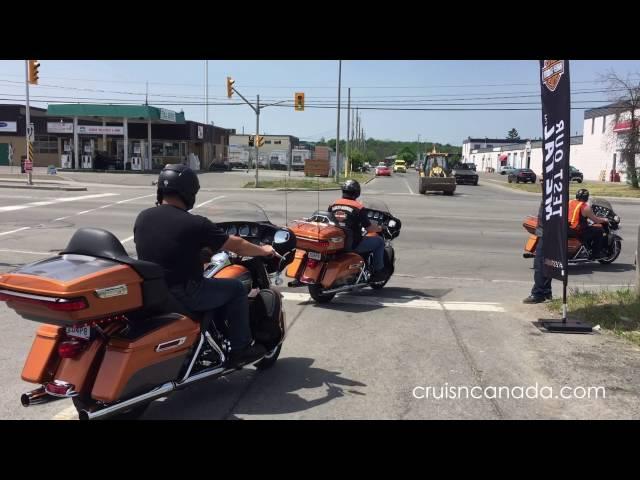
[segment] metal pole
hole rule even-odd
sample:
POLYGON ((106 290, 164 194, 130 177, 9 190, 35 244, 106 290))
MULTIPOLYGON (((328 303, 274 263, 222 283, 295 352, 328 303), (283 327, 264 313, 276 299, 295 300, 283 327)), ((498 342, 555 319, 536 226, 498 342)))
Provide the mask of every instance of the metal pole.
POLYGON ((208 103, 208 60, 205 60, 205 124, 209 124, 208 115, 209 111, 208 113, 209 108, 208 103))
POLYGON ((418 136, 418 140, 417 151, 416 166, 419 162, 420 158, 420 139, 421 135, 419 133, 418 136))
POLYGON ((350 140, 349 142, 350 136, 350 88, 348 88, 348 109, 347 124, 346 147, 345 158, 346 156, 345 176, 349 176, 351 169, 351 163, 349 155, 350 151, 350 140))
POLYGON ((256 163, 255 182, 255 188, 258 188, 259 184, 259 144, 258 140, 259 132, 259 122, 260 110, 259 95, 257 95, 256 114, 256 135, 254 141, 255 141, 256 159, 255 158, 256 163))
MULTIPOLYGON (((30 122, 30 116, 29 93, 29 79, 28 64, 28 60, 25 60, 25 68, 26 76, 25 74, 26 97, 26 127, 25 129, 26 139, 27 163, 32 161, 31 155, 30 140, 29 136, 30 122)), ((28 170, 28 184, 32 186, 32 172, 28 170)))
POLYGON ((337 120, 336 148, 336 172, 335 179, 336 183, 339 182, 340 173, 340 157, 339 153, 340 141, 340 121, 341 99, 341 60, 339 60, 339 67, 338 90, 338 97, 337 120))

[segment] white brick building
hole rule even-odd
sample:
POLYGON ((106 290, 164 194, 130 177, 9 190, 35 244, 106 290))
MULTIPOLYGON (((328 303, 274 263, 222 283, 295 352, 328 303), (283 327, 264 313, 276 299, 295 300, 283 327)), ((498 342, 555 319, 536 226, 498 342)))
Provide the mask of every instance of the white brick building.
MULTIPOLYGON (((621 109, 615 104, 585 111, 584 116, 583 135, 571 137, 570 156, 571 165, 583 172, 585 180, 602 180, 609 181, 612 169, 620 173, 622 183, 626 181, 626 174, 620 162, 620 145, 616 134, 630 127, 630 123, 625 115, 616 123, 616 113, 621 109)), ((504 139, 469 139, 464 140, 462 154, 465 162, 475 163, 479 171, 487 171, 488 167, 496 170, 502 165, 509 165, 515 168, 531 168, 537 175, 541 175, 543 155, 542 142, 522 140, 514 143, 504 139)))

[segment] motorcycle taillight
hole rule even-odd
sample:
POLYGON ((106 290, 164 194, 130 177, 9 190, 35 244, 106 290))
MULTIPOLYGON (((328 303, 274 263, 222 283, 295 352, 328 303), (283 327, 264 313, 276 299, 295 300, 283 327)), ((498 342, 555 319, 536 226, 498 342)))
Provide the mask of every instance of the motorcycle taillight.
POLYGON ((58 346, 58 355, 62 358, 75 358, 85 347, 87 343, 77 340, 69 340, 61 342, 58 346))
POLYGON ((313 259, 309 259, 307 262, 307 267, 312 268, 314 268, 318 266, 319 262, 318 260, 313 259))

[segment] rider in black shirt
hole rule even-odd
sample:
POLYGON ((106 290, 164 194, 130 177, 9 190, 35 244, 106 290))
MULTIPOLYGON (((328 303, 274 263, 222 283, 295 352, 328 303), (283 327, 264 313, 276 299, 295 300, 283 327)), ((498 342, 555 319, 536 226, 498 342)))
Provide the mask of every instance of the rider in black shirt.
POLYGON ((194 206, 197 193, 200 187, 197 174, 184 165, 166 165, 159 175, 156 206, 143 211, 137 217, 134 228, 134 239, 139 259, 156 263, 164 268, 166 281, 173 295, 193 311, 206 312, 225 305, 229 323, 229 340, 231 344, 230 363, 244 363, 265 353, 264 347, 253 343, 249 321, 249 309, 247 295, 241 281, 234 279, 204 278, 201 252, 206 247, 213 251, 224 250, 245 256, 270 256, 275 253, 271 245, 257 246, 237 236, 229 236, 208 219, 188 212, 194 206))

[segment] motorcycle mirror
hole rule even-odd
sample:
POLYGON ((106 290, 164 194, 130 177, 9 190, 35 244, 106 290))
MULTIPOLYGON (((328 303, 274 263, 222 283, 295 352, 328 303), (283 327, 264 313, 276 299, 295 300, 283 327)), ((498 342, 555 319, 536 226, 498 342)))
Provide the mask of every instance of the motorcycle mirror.
POLYGON ((395 220, 391 220, 388 222, 388 226, 391 228, 395 227, 396 226, 396 222, 395 220))
POLYGON ((274 243, 279 244, 285 243, 289 241, 290 239, 290 235, 289 231, 285 230, 280 230, 275 233, 274 238, 274 243))
POLYGON ((620 217, 617 215, 616 214, 613 218, 613 219, 616 223, 620 223, 620 217))

